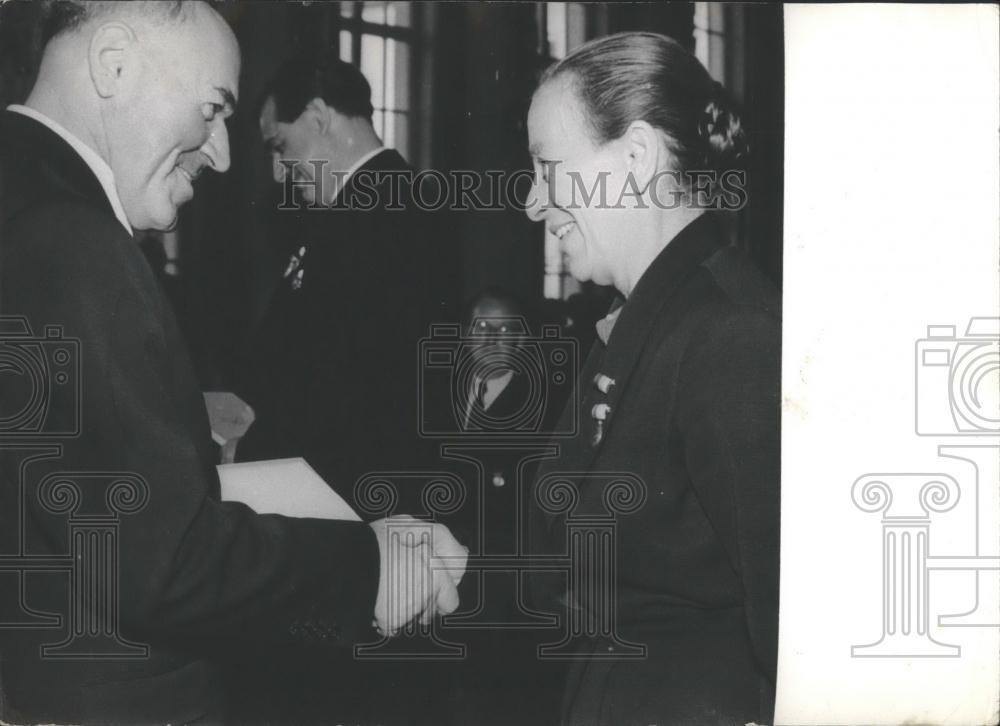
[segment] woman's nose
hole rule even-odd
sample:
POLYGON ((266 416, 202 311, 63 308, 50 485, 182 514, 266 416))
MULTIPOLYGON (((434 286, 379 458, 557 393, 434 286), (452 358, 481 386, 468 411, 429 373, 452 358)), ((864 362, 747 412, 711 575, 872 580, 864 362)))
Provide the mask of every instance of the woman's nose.
POLYGON ((545 210, 548 206, 548 198, 546 184, 539 182, 537 176, 533 177, 526 202, 525 212, 529 219, 536 222, 543 220, 545 210))
POLYGON ((279 183, 283 183, 285 179, 286 167, 281 162, 279 154, 273 151, 272 156, 272 175, 275 182, 279 183))

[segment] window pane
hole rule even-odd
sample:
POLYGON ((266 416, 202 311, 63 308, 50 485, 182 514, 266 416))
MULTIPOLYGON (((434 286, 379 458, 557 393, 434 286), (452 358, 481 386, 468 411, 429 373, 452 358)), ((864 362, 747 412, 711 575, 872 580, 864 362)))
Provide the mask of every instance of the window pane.
POLYGON ((384 76, 384 60, 385 42, 382 37, 366 34, 361 36, 361 70, 369 82, 372 92, 371 99, 373 107, 380 108, 385 108, 384 76))
POLYGON ((394 110, 397 108, 396 103, 397 90, 395 81, 396 77, 396 41, 387 38, 385 46, 384 76, 385 84, 385 100, 384 107, 388 110, 394 110))
POLYGON ((340 49, 340 59, 346 62, 352 63, 353 37, 349 31, 340 31, 339 35, 340 49))
POLYGON ((381 24, 385 24, 386 14, 386 2, 364 2, 362 9, 362 19, 367 22, 381 24))
POLYGON ((385 145, 397 149, 404 158, 409 160, 409 115, 401 112, 386 113, 387 124, 384 141, 385 145))
POLYGON ((566 16, 566 4, 562 2, 554 2, 545 4, 546 12, 547 38, 550 58, 558 59, 563 58, 566 54, 567 23, 566 16))
POLYGON ((411 8, 410 3, 406 2, 389 2, 387 12, 387 24, 402 27, 412 27, 411 8))
POLYGON ((707 30, 709 26, 708 23, 708 3, 704 2, 694 2, 693 18, 694 28, 707 30))
POLYGON ((340 12, 343 17, 353 17, 354 13, 354 2, 340 2, 340 12))
POLYGON ((385 142, 384 115, 384 111, 380 109, 376 109, 373 113, 372 121, 374 129, 377 135, 385 142))
POLYGON ((390 111, 384 112, 385 126, 384 132, 381 136, 384 145, 392 148, 396 148, 396 133, 395 114, 390 111))
POLYGON ((386 99, 385 108, 392 110, 410 111, 410 89, 409 85, 411 48, 408 42, 386 39, 386 58, 385 89, 386 99))

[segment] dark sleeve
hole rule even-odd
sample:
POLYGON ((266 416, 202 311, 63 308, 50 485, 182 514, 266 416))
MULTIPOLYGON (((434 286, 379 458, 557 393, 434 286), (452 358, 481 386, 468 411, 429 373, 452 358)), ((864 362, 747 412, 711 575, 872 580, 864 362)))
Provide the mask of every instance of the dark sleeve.
MULTIPOLYGON (((218 502, 211 494, 216 488, 213 470, 199 453, 203 418, 191 417, 199 394, 178 341, 163 324, 163 311, 149 289, 122 230, 109 227, 104 214, 69 206, 18 224, 20 270, 33 270, 34 279, 9 296, 7 314, 25 314, 36 329, 55 324, 80 341, 82 426, 78 437, 66 442, 63 456, 50 467, 62 471, 112 471, 133 473, 148 484, 149 500, 139 512, 121 516, 119 533, 120 609, 123 628, 155 638, 158 634, 236 636, 244 640, 310 640, 347 644, 369 632, 380 570, 375 535, 366 524, 257 515, 244 505, 218 502)), ((53 399, 53 408, 70 404, 53 399)))
POLYGON ((681 366, 678 394, 679 424, 688 470, 698 497, 742 581, 747 622, 753 649, 763 669, 775 678, 777 648, 780 514, 780 320, 756 309, 733 307, 711 319, 694 334, 681 366))

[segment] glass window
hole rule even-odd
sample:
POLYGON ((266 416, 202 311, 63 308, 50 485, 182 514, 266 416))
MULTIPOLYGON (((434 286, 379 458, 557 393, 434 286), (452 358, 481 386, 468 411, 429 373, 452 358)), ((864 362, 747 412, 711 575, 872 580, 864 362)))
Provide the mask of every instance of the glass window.
POLYGON ((409 2, 362 2, 341 4, 340 58, 358 65, 372 88, 373 126, 385 145, 397 149, 406 159, 411 159, 410 138, 412 105, 411 74, 416 38, 414 30, 414 12, 409 2), (351 11, 343 9, 350 4, 351 11))
POLYGON ((412 26, 410 2, 388 2, 386 20, 387 25, 404 27, 408 28, 412 26))
POLYGON ((366 22, 378 24, 385 24, 386 20, 386 2, 362 2, 362 19, 366 22))
POLYGON ((340 59, 349 63, 353 61, 353 35, 348 31, 341 31, 339 35, 340 45, 340 59))

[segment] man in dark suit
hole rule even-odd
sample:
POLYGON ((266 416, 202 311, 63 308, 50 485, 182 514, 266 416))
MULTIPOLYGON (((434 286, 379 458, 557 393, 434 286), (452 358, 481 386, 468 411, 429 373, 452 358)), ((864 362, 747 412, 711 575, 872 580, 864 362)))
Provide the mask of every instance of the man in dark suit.
POLYGON ((253 341, 237 391, 255 408, 256 420, 237 447, 237 461, 300 454, 350 502, 356 481, 368 471, 422 468, 427 458, 417 424, 418 341, 426 334, 429 320, 447 314, 438 262, 448 254, 430 226, 434 216, 418 209, 410 192, 411 168, 397 151, 384 147, 372 125, 371 87, 360 71, 330 53, 291 60, 279 68, 264 94, 260 118, 262 136, 272 156, 274 179, 285 184, 285 205, 299 210, 284 213, 304 216, 306 239, 295 243, 281 279, 253 341))
MULTIPOLYGON (((281 213, 303 237, 295 239, 270 303, 253 336, 235 390, 254 408, 256 419, 236 446, 236 461, 302 456, 340 495, 365 514, 355 494, 355 484, 371 471, 425 471, 432 467, 431 446, 420 437, 417 417, 418 345, 432 319, 447 315, 439 262, 449 254, 433 231, 434 215, 419 209, 411 193, 412 169, 396 150, 385 147, 374 128, 370 85, 360 70, 329 51, 292 58, 277 69, 262 93, 259 119, 262 138, 272 158, 274 180, 285 187, 281 213)), ((279 698, 289 702, 286 711, 302 722, 324 721, 330 702, 361 695, 344 719, 362 723, 434 723, 440 721, 434 679, 425 667, 417 674, 407 663, 356 663, 334 688, 331 675, 346 671, 340 653, 317 653, 308 658, 286 659, 278 676, 253 664, 235 663, 229 676, 251 716, 279 698)), ((395 511, 423 512, 419 490, 399 486, 395 511)))
POLYGON ((0 113, 0 311, 23 327, 1 339, 5 355, 0 384, 0 531, 19 548, 0 559, 0 591, 18 593, 20 627, 0 629, 0 719, 17 722, 134 723, 216 721, 225 709, 209 642, 222 640, 333 645, 369 639, 373 613, 383 630, 394 631, 410 618, 456 607, 453 586, 435 572, 428 599, 408 591, 389 609, 383 578, 404 559, 422 579, 432 561, 429 548, 390 549, 381 525, 261 516, 240 504, 222 503, 204 404, 174 319, 132 234, 132 228, 168 229, 193 191, 192 182, 205 167, 224 172, 230 164, 225 120, 235 103, 240 56, 235 38, 220 16, 204 3, 56 3, 36 84, 25 104, 0 113), (84 525, 104 533, 80 540, 84 525))

